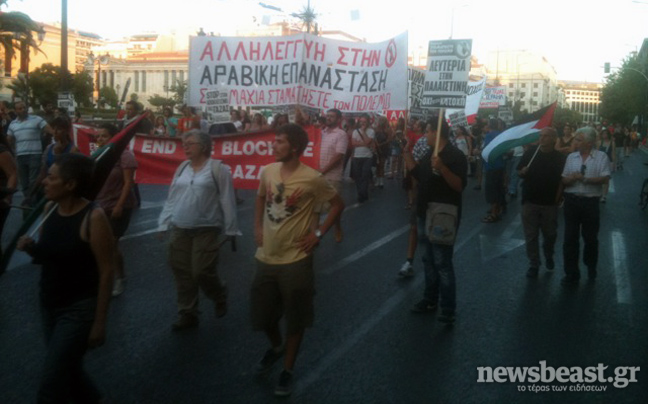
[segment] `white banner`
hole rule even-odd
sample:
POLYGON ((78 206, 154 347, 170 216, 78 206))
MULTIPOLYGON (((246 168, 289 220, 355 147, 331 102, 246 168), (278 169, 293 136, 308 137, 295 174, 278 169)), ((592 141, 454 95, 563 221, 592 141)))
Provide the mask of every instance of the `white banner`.
POLYGON ((496 108, 506 105, 506 86, 498 86, 496 87, 489 87, 485 88, 480 104, 480 108, 496 108))
POLYGON ((423 88, 425 80, 425 70, 416 67, 408 66, 409 99, 408 108, 411 116, 420 118, 425 114, 421 106, 421 102, 423 94, 423 88))
POLYGON ((471 56, 472 40, 444 40, 440 41, 430 41, 428 51, 428 62, 423 93, 422 107, 427 109, 438 108, 464 108, 466 104, 466 94, 471 64, 471 56))
MULTIPOLYGON (((480 81, 470 82, 469 81, 466 93, 467 96, 466 101, 466 106, 463 110, 469 124, 473 124, 475 121, 485 87, 487 77, 485 75, 480 81)), ((447 119, 450 119, 450 115, 460 110, 457 109, 447 109, 445 114, 447 119)))
POLYGON ((336 40, 305 34, 277 37, 222 37, 200 36, 191 38, 189 69, 189 105, 197 107, 207 106, 207 112, 218 113, 227 108, 245 106, 272 108, 277 106, 298 105, 324 110, 335 108, 347 113, 376 112, 407 109, 407 52, 408 36, 406 32, 387 41, 379 43, 359 43, 336 40), (222 93, 227 93, 225 104, 222 93))

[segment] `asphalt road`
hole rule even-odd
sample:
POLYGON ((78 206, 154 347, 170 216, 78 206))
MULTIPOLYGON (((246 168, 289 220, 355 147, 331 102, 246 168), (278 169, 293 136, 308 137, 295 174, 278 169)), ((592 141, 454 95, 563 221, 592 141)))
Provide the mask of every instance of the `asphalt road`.
MULTIPOLYGON (((525 278, 527 267, 518 201, 511 202, 503 221, 490 225, 479 222, 487 208, 482 191, 474 191, 472 178, 464 194, 464 214, 455 251, 458 303, 457 322, 449 328, 436 320, 436 314, 412 315, 408 309, 422 296, 423 274, 418 254, 413 278, 401 280, 395 275, 405 258, 409 211, 404 209, 405 196, 398 180, 386 180, 386 188, 372 190, 369 202, 357 207, 353 184, 345 183, 344 196, 348 206, 343 216, 344 242, 337 245, 329 233, 316 253, 316 322, 307 332, 295 370, 296 384, 294 394, 284 401, 299 403, 448 403, 519 402, 648 403, 648 323, 647 319, 648 213, 637 208, 639 186, 648 173, 648 155, 639 151, 626 160, 625 170, 614 174, 612 190, 601 215, 599 278, 593 283, 582 280, 578 288, 562 288, 562 211, 554 274, 542 270, 537 281, 525 278), (542 360, 552 368, 605 366, 604 378, 614 377, 617 366, 639 367, 635 381, 623 388, 615 387, 614 379, 590 383, 568 382, 479 382, 479 367, 539 367, 542 360), (599 392, 570 391, 584 388, 606 388, 599 392)), ((253 375, 253 367, 268 347, 264 335, 252 331, 249 322, 249 289, 254 271, 252 227, 253 190, 240 193, 247 200, 239 208, 239 218, 244 235, 238 239, 238 252, 223 247, 219 272, 230 288, 229 312, 226 317, 216 320, 212 303, 202 298, 200 327, 180 334, 169 331, 175 316, 175 292, 164 243, 155 238, 154 227, 167 191, 163 186, 142 186, 143 206, 134 214, 129 231, 120 244, 125 256, 128 281, 125 293, 111 302, 107 345, 86 355, 86 368, 112 403, 264 403, 276 401, 272 394, 281 367, 263 379, 253 375)), ((7 273, 0 277, 0 403, 33 403, 44 353, 38 311, 38 268, 18 253, 7 273)), ((7 228, 15 225, 18 217, 12 217, 7 228)))

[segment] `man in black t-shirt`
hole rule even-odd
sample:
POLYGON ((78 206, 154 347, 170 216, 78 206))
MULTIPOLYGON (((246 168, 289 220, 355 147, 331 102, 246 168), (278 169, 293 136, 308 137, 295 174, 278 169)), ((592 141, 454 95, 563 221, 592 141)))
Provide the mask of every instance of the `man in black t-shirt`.
MULTIPOLYGON (((413 158, 411 152, 404 152, 406 167, 418 182, 417 205, 417 216, 419 240, 424 253, 425 287, 423 299, 413 306, 411 311, 415 313, 422 313, 434 311, 438 303, 441 308, 441 313, 438 320, 447 323, 453 323, 455 318, 456 304, 456 288, 453 261, 454 245, 432 243, 426 233, 426 216, 428 203, 435 202, 457 206, 458 212, 456 227, 458 228, 461 215, 462 193, 467 183, 467 159, 463 153, 449 142, 450 129, 444 119, 440 134, 438 155, 434 156, 433 149, 427 152, 418 163, 413 158)), ((436 143, 436 122, 428 125, 426 132, 428 144, 433 148, 436 143)))
POLYGON ((557 222, 558 204, 562 191, 562 173, 565 162, 565 156, 554 148, 557 137, 556 131, 552 128, 545 128, 540 131, 539 147, 528 150, 523 156, 517 168, 519 175, 523 180, 522 219, 526 243, 526 250, 529 261, 529 267, 526 277, 537 278, 540 264, 539 243, 539 234, 542 230, 543 240, 543 247, 546 270, 554 270, 554 250, 557 234, 557 222))

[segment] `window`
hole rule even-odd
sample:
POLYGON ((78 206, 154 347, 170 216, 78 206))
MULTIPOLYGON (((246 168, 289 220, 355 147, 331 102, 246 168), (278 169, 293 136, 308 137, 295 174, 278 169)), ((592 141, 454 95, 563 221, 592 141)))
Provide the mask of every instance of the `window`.
POLYGON ((520 95, 521 98, 524 98, 526 95, 525 91, 524 93, 523 91, 520 95))
POLYGON ((533 92, 533 96, 536 97, 538 97, 538 92, 533 92))
POLYGON ((115 76, 113 71, 110 71, 109 75, 110 79, 110 87, 113 88, 114 88, 114 78, 115 76))
POLYGON ((514 88, 514 84, 513 83, 509 83, 509 88, 514 88))
POLYGON ((184 73, 185 73, 184 71, 180 71, 179 78, 180 82, 184 82, 184 73))
POLYGON ((176 73, 178 73, 174 70, 173 69, 171 73, 172 81, 171 79, 172 86, 175 85, 176 85, 177 76, 176 73))
POLYGON ((142 92, 146 92, 146 71, 142 71, 142 92))
POLYGON ((538 86, 538 83, 534 83, 534 88, 538 88, 539 84, 538 86))
POLYGON ((526 83, 522 83, 521 87, 524 88, 526 88, 526 83))
POLYGON ((168 88, 169 86, 169 72, 170 71, 166 70, 164 72, 164 87, 168 88))
POLYGON ((512 98, 514 95, 514 93, 513 92, 509 92, 508 95, 508 97, 512 98))
POLYGON ((139 80, 139 71, 134 71, 134 92, 136 92, 136 93, 140 91, 139 88, 140 83, 139 80))

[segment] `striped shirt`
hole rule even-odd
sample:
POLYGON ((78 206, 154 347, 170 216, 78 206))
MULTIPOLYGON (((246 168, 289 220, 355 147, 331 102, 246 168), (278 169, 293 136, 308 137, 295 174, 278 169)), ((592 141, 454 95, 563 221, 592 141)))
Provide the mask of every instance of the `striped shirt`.
POLYGON ((47 124, 45 120, 38 116, 32 115, 28 115, 23 121, 18 118, 11 122, 7 131, 7 135, 15 138, 16 150, 16 156, 40 154, 43 152, 42 147, 41 135, 43 130, 47 124))
MULTIPOLYGON (((584 178, 592 178, 610 176, 610 166, 608 156, 604 153, 593 148, 587 158, 584 162, 579 151, 569 154, 566 161, 565 166, 563 170, 562 177, 567 177, 575 173, 579 173, 584 170, 584 178)), ((582 181, 577 181, 571 185, 565 187, 564 192, 580 196, 595 197, 601 197, 603 184, 587 184, 582 181)))

